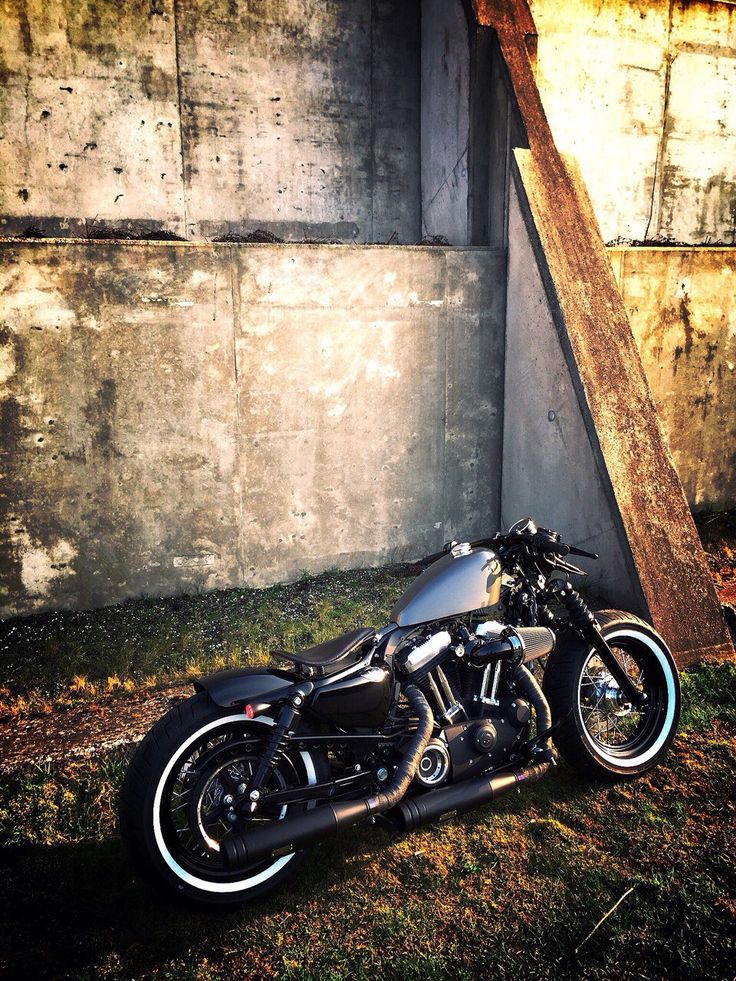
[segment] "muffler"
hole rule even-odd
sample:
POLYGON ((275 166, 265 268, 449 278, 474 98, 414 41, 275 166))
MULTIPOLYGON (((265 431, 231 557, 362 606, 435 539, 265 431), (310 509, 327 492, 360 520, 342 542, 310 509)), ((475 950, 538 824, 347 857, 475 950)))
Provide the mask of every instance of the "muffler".
POLYGON ((343 828, 354 826, 394 807, 404 796, 412 780, 432 734, 434 719, 432 711, 421 691, 414 686, 408 686, 405 692, 409 704, 418 717, 419 723, 408 750, 395 772, 391 782, 384 791, 360 800, 329 803, 263 826, 244 835, 226 837, 221 844, 221 857, 226 868, 234 870, 253 865, 268 858, 291 853, 323 838, 343 828))
MULTIPOLYGON (((418 688, 409 685, 405 693, 410 705, 420 720, 408 751, 396 770, 392 781, 384 791, 363 799, 325 804, 291 817, 265 825, 244 835, 225 838, 220 846, 223 863, 228 870, 239 870, 265 860, 294 852, 341 829, 357 825, 378 814, 383 814, 402 831, 409 831, 444 815, 458 813, 478 807, 523 784, 540 780, 546 773, 555 755, 548 737, 536 748, 542 760, 510 772, 487 776, 441 788, 408 799, 404 798, 432 734, 434 720, 430 706, 418 688)), ((534 677, 522 664, 512 669, 512 676, 518 688, 531 702, 535 710, 538 734, 546 733, 552 725, 549 705, 534 677)))
POLYGON ((385 816, 402 832, 407 832, 443 817, 450 817, 490 802, 504 793, 524 783, 533 782, 542 778, 549 768, 549 762, 541 762, 515 771, 494 776, 482 776, 476 779, 438 789, 400 802, 385 816))

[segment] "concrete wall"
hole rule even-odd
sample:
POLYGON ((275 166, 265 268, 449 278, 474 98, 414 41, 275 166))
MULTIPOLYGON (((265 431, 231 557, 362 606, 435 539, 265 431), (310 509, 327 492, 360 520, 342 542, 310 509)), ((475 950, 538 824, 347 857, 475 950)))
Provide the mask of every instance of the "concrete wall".
POLYGON ((52 608, 95 606, 135 596, 264 583, 327 567, 378 564, 438 549, 445 540, 493 532, 499 522, 505 255, 494 250, 411 248, 6 242, 0 245, 0 288, 4 292, 0 357, 1 448, 0 589, 3 615, 52 608))
POLYGON ((470 88, 470 43, 467 17, 461 0, 423 0, 421 15, 422 49, 421 54, 421 162, 422 230, 424 235, 442 235, 455 245, 469 244, 469 188, 470 88))
POLYGON ((0 234, 21 234, 32 225, 48 234, 87 235, 90 226, 163 228, 188 238, 210 238, 262 228, 289 239, 315 237, 372 242, 394 237, 409 244, 420 238, 419 88, 420 0, 261 0, 257 3, 199 0, 184 4, 169 0, 121 4, 110 0, 51 0, 43 4, 9 0, 0 7, 0 171, 0 234))
MULTIPOLYGON (((118 4, 110 0, 52 0, 42 5, 10 0, 0 7, 0 234, 19 234, 34 226, 47 234, 86 235, 91 228, 164 229, 194 240, 263 228, 291 241, 311 237, 363 242, 416 242, 423 233, 444 235, 455 245, 499 239, 469 234, 470 103, 477 39, 469 35, 463 0, 260 0, 256 3, 204 0, 118 4)), ((530 0, 539 36, 537 78, 558 147, 578 157, 605 240, 668 237, 687 242, 736 241, 736 25, 733 4, 703 0, 530 0)))
POLYGON ((538 82, 546 112, 558 147, 578 159, 605 241, 621 237, 638 240, 665 237, 686 243, 736 242, 736 5, 712 0, 529 0, 538 33, 538 82))
POLYGON ((609 252, 655 401, 689 503, 697 509, 736 508, 736 249, 616 248, 609 252))
POLYGON ((597 458, 598 449, 591 437, 555 323, 554 316, 513 180, 510 188, 504 422, 501 514, 504 527, 524 516, 532 516, 539 526, 560 530, 569 543, 600 554, 600 561, 582 563, 590 575, 589 586, 611 604, 645 614, 646 608, 616 506, 597 458))

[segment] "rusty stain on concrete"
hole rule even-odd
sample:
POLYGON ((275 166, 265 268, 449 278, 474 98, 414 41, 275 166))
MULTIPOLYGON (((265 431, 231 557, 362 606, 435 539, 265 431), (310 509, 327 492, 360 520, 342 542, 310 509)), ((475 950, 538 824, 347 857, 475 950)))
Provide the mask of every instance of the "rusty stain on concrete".
POLYGON ((683 4, 662 0, 530 0, 539 34, 538 83, 554 137, 560 149, 577 157, 605 240, 665 238, 692 243, 715 241, 736 243, 734 217, 736 194, 736 127, 733 110, 736 100, 736 17, 733 4, 700 0, 683 4))
POLYGON ((700 510, 733 507, 736 497, 736 255, 732 249, 665 248, 615 248, 609 252, 657 408, 689 503, 700 510))

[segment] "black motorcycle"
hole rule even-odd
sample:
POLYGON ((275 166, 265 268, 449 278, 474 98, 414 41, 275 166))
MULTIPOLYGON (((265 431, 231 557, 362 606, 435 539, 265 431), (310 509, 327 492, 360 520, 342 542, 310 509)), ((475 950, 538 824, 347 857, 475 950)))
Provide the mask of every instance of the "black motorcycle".
POLYGON ((631 778, 643 774, 662 759, 674 737, 681 709, 677 667, 664 641, 647 623, 628 613, 611 610, 593 613, 569 582, 569 576, 586 574, 568 561, 568 556, 597 557, 561 541, 560 536, 525 519, 503 534, 469 543, 453 543, 422 561, 426 567, 392 609, 390 623, 381 629, 358 629, 304 651, 276 655, 290 667, 236 668, 199 679, 195 695, 171 709, 144 738, 131 761, 121 795, 121 829, 138 864, 158 881, 188 899, 215 905, 251 900, 286 883, 305 861, 307 847, 341 828, 378 820, 404 833, 443 816, 473 809, 512 789, 542 778, 555 762, 557 749, 574 769, 597 778, 631 778))

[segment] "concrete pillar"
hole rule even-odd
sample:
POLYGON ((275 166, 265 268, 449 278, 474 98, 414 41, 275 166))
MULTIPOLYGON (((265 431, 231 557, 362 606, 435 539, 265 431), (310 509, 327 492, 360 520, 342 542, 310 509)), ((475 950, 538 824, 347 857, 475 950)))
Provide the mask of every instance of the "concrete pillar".
POLYGON ((470 69, 468 27, 466 16, 461 0, 423 0, 421 12, 422 35, 421 74, 421 153, 422 231, 423 236, 443 235, 452 245, 469 245, 468 210, 468 157, 470 94, 470 69))

